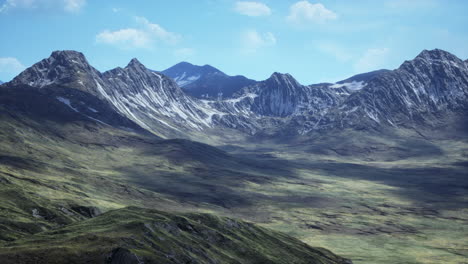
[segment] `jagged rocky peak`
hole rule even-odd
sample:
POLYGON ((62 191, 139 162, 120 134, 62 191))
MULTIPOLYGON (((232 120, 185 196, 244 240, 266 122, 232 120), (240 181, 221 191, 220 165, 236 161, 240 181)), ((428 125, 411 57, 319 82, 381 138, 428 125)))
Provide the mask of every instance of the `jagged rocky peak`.
POLYGON ((151 93, 157 91, 163 91, 170 93, 183 93, 174 81, 162 74, 146 68, 138 59, 134 58, 127 64, 125 68, 118 67, 114 69, 107 71, 102 74, 104 80, 106 84, 106 95, 117 93, 125 94, 125 96, 132 94, 137 94, 144 91, 151 93))
POLYGON ((289 87, 294 87, 301 86, 293 76, 288 73, 282 74, 284 73, 274 72, 266 81, 268 85, 284 86, 289 87))
POLYGON ((54 58, 57 62, 65 64, 70 63, 74 63, 85 64, 89 65, 88 61, 86 59, 83 53, 77 51, 69 50, 60 50, 56 51, 53 51, 50 56, 50 58, 54 58))
POLYGON ((450 69, 454 67, 460 68, 465 68, 466 64, 460 59, 456 56, 446 51, 438 49, 432 50, 424 50, 411 61, 406 61, 401 65, 400 69, 405 70, 411 71, 415 69, 437 71, 450 69))
POLYGON ((147 69, 138 59, 134 58, 128 63, 129 64, 125 67, 128 68, 145 69, 145 70, 147 69))
POLYGON ((439 49, 435 49, 431 50, 424 50, 414 59, 423 59, 431 61, 436 60, 460 60, 459 58, 449 52, 439 49))
POLYGON ((97 84, 96 83, 100 77, 100 73, 90 65, 84 55, 80 52, 68 50, 64 50, 62 51, 54 51, 48 58, 44 59, 28 68, 13 79, 12 84, 24 84, 35 87, 40 88, 52 85, 65 85, 69 87, 91 93, 95 95, 99 94, 96 88, 97 84))

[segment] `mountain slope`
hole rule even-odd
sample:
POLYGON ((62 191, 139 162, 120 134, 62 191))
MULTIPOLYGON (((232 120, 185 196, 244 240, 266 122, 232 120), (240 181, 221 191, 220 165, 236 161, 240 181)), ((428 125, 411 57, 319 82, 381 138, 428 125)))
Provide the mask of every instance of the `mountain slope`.
POLYGON ((102 88, 101 92, 107 100, 113 103, 120 112, 127 116, 146 128, 163 135, 171 134, 177 134, 183 136, 191 130, 200 130, 210 126, 210 119, 209 110, 205 110, 199 102, 184 94, 182 90, 170 79, 163 75, 152 71, 143 66, 138 60, 134 59, 124 68, 117 68, 103 73, 103 78, 106 84, 102 88), (167 128, 172 132, 165 132, 167 128))
MULTIPOLYGON (((349 91, 344 88, 331 88, 326 85, 315 85, 305 86, 300 84, 289 74, 274 73, 266 80, 245 88, 241 91, 235 94, 235 98, 222 100, 210 101, 205 99, 204 103, 224 114, 215 116, 213 120, 219 125, 236 129, 246 132, 252 135, 258 133, 266 133, 270 135, 272 131, 281 130, 292 116, 296 116, 301 117, 305 115, 321 116, 328 112, 328 110, 338 105, 349 95, 349 91)), ((298 126, 292 129, 292 134, 297 134, 302 127, 298 126)))
POLYGON ((0 204, 0 258, 3 263, 40 263, 61 262, 80 263, 84 260, 100 263, 125 260, 131 263, 137 258, 149 263, 169 263, 192 260, 200 263, 264 261, 270 263, 285 263, 292 259, 299 263, 350 263, 325 250, 312 248, 288 236, 239 221, 198 214, 175 214, 134 207, 112 211, 129 205, 150 208, 184 211, 217 209, 245 205, 254 195, 240 191, 247 182, 264 182, 287 173, 280 163, 275 165, 232 156, 223 151, 204 144, 183 140, 162 140, 141 130, 135 123, 119 115, 103 101, 83 91, 52 84, 39 89, 25 85, 15 85, 11 83, 0 88, 0 197, 5 203, 0 204))
POLYGON ((379 73, 367 81, 365 85, 350 95, 339 105, 329 111, 326 115, 321 117, 307 116, 304 125, 306 131, 328 130, 350 128, 361 130, 378 129, 382 130, 401 127, 406 128, 430 128, 442 131, 445 127, 459 127, 451 131, 461 130, 464 134, 468 129, 462 124, 466 123, 466 112, 468 108, 467 98, 468 94, 468 67, 462 60, 447 52, 440 50, 424 51, 418 55, 414 60, 404 62, 397 70, 379 73))
POLYGON ((309 263, 338 264, 351 262, 339 257, 324 249, 316 249, 288 236, 244 222, 226 218, 222 218, 201 214, 174 214, 153 210, 131 207, 108 212, 94 218, 7 244, 6 248, 0 249, 0 257, 4 263, 28 263, 34 260, 38 263, 65 262, 70 263, 81 263, 89 261, 96 263, 256 263, 309 263))
POLYGON ((89 65, 88 61, 82 53, 68 50, 69 51, 53 51, 49 58, 41 60, 41 61, 28 68, 13 79, 10 83, 14 85, 22 84, 31 86, 33 87, 42 88, 52 84, 65 86, 82 91, 87 92, 95 96, 100 97, 101 95, 98 90, 99 80, 101 75, 96 69, 89 65))
MULTIPOLYGON (((405 62, 400 68, 393 71, 382 70, 354 76, 337 84, 320 84, 305 86, 298 83, 291 75, 275 73, 265 81, 257 82, 234 93, 231 98, 205 99, 200 100, 187 95, 173 80, 162 74, 150 70, 134 59, 124 68, 117 68, 101 74, 90 66, 81 53, 69 51, 60 51, 52 53, 51 57, 42 61, 26 70, 13 80, 12 84, 22 84, 34 86, 40 89, 49 85, 60 85, 86 92, 106 101, 121 114, 145 129, 161 137, 172 138, 179 137, 210 141, 213 135, 223 141, 223 134, 238 134, 243 136, 280 134, 295 137, 314 131, 333 130, 346 128, 361 129, 384 129, 388 127, 415 127, 419 125, 429 127, 444 127, 441 116, 447 116, 446 124, 463 123, 463 114, 467 107, 467 66, 465 62, 446 52, 439 50, 423 52, 413 60, 405 62)), ((187 73, 189 69, 196 69, 189 74, 196 72, 224 76, 221 72, 209 66, 198 68, 185 62, 168 71, 172 74, 187 73)))
POLYGON ((452 114, 461 115, 468 109, 468 67, 459 59, 450 53, 440 50, 422 51, 415 59, 404 63, 396 70, 382 74, 371 80, 362 91, 349 97, 340 108, 341 113, 345 113, 342 122, 350 124, 360 120, 359 116, 364 116, 378 124, 385 124, 393 126, 432 125, 438 126, 436 122, 440 121, 440 115, 452 114))
POLYGON ((382 74, 390 72, 390 70, 389 70, 381 69, 383 70, 378 70, 360 74, 358 74, 344 80, 338 82, 332 85, 331 88, 340 88, 344 87, 351 91, 356 91, 361 89, 365 86, 366 86, 368 81, 382 74))
POLYGON ((244 87, 254 84, 256 82, 243 76, 229 76, 217 69, 209 65, 199 66, 185 62, 181 62, 161 72, 174 79, 181 88, 189 95, 199 98, 216 98, 221 97, 223 98, 230 97, 244 87))
POLYGON ((124 68, 118 68, 102 73, 90 66, 83 54, 73 51, 55 51, 47 58, 27 69, 11 81, 10 85, 27 85, 41 89, 52 85, 56 85, 89 93, 109 103, 116 111, 130 119, 142 127, 158 135, 174 137, 186 137, 192 132, 211 126, 211 116, 216 112, 211 109, 207 109, 198 101, 184 94, 182 90, 168 77, 150 70, 143 66, 138 60, 134 59, 124 68))

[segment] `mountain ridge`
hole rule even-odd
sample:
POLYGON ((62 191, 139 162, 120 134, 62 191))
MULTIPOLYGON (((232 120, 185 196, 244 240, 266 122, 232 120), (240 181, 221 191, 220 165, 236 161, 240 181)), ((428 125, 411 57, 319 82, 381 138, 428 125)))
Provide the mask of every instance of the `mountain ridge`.
POLYGON ((146 129, 164 137, 192 137, 200 132, 220 128, 252 135, 275 130, 274 127, 288 127, 291 136, 298 136, 319 131, 346 128, 377 127, 396 127, 400 125, 411 124, 416 120, 423 125, 435 125, 436 116, 464 110, 467 106, 468 67, 465 62, 450 53, 438 49, 429 51, 424 50, 412 60, 404 62, 399 68, 392 71, 382 70, 354 76, 334 84, 302 85, 289 74, 273 73, 268 79, 243 87, 228 98, 197 99, 187 95, 171 78, 148 69, 136 59, 132 59, 125 68, 117 68, 101 73, 90 66, 82 53, 71 51, 56 51, 49 57, 27 69, 13 80, 12 84, 23 83, 41 88, 51 84, 59 84, 90 93, 111 103, 117 111, 146 129))

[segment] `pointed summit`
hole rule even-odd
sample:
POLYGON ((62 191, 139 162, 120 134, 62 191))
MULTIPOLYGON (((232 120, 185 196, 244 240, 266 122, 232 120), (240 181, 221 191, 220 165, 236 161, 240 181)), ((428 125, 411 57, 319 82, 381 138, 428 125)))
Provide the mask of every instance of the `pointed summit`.
POLYGON ((436 71, 440 73, 445 72, 447 73, 452 71, 455 68, 465 68, 465 63, 460 59, 454 55, 446 51, 439 49, 435 49, 433 50, 424 50, 420 53, 412 60, 404 62, 399 68, 399 70, 403 70, 411 72, 415 74, 420 71, 436 71))
POLYGON ((434 49, 432 50, 424 50, 416 56, 415 60, 416 59, 435 60, 450 60, 454 61, 455 60, 460 60, 457 57, 449 52, 439 49, 434 49))
POLYGON ((126 68, 133 68, 146 69, 146 68, 137 58, 133 58, 127 65, 126 68))
POLYGON ((287 73, 283 74, 284 73, 275 72, 265 81, 269 84, 267 85, 272 85, 286 87, 295 87, 300 86, 300 85, 295 78, 291 75, 287 73))
POLYGON ((61 51, 55 51, 51 53, 50 57, 44 59, 25 70, 12 80, 12 84, 16 85, 23 84, 34 87, 41 88, 52 85, 63 85, 72 88, 90 93, 98 96, 96 80, 100 80, 100 73, 89 64, 84 55, 80 52, 69 50, 63 50, 61 51))

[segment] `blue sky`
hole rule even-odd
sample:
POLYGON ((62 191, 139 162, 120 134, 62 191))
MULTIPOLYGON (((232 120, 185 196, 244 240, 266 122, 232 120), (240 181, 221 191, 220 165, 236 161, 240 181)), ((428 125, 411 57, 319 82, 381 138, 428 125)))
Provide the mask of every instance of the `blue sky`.
POLYGON ((341 0, 303 1, 273 0, 251 1, 217 0, 144 0, 134 1, 112 0, 0 0, 0 80, 8 81, 25 68, 46 57, 54 50, 74 49, 83 52, 94 67, 101 71, 125 65, 135 56, 150 69, 161 70, 183 61, 201 65, 210 64, 231 75, 240 74, 258 80, 267 79, 274 71, 290 73, 304 84, 337 81, 358 73, 384 68, 393 69, 398 67, 402 62, 413 58, 424 49, 440 48, 453 53, 463 59, 468 59, 468 0, 341 0))

